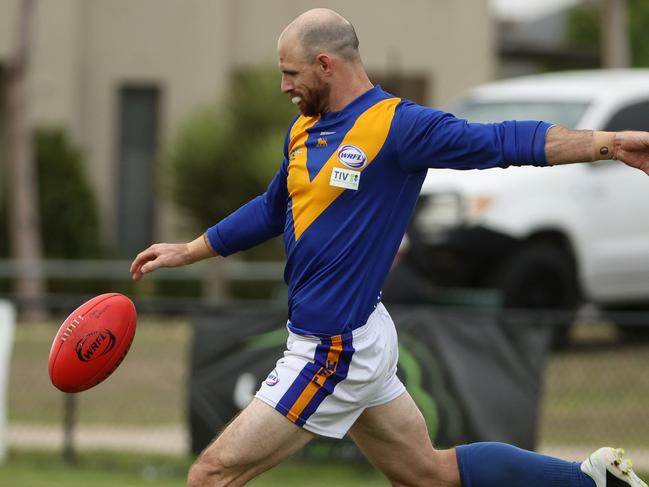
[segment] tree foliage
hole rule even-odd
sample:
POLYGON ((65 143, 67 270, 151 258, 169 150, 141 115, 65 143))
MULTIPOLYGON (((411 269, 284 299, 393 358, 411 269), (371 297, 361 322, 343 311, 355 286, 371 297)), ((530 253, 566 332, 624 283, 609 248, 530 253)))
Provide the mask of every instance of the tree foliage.
POLYGON ((283 145, 287 126, 295 115, 295 110, 279 89, 279 77, 275 69, 260 68, 240 73, 233 78, 232 85, 226 101, 202 108, 192 115, 179 129, 173 140, 167 156, 170 167, 172 193, 175 203, 190 217, 198 232, 214 224, 253 197, 264 192, 282 160, 283 145))
MULTIPOLYGON (((649 30, 647 26, 649 22, 649 3, 645 0, 628 0, 628 26, 630 39, 632 66, 637 67, 649 67, 649 30)), ((601 38, 599 12, 596 4, 576 6, 570 11, 568 21, 568 39, 570 45, 578 47, 594 47, 599 51, 601 44, 601 38)))
MULTIPOLYGON (((84 173, 83 159, 80 149, 72 143, 62 129, 54 128, 40 128, 35 131, 33 138, 35 163, 37 172, 41 231, 45 256, 49 258, 86 258, 99 256, 101 248, 97 202, 84 173)), ((4 197, 0 203, 0 255, 8 256, 7 202, 4 197)))
POLYGON ((95 196, 86 178, 82 154, 79 148, 72 143, 62 130, 54 129, 39 129, 35 136, 35 154, 39 177, 40 211, 42 218, 41 226, 46 256, 60 258, 86 258, 99 256, 101 247, 98 208, 95 196))

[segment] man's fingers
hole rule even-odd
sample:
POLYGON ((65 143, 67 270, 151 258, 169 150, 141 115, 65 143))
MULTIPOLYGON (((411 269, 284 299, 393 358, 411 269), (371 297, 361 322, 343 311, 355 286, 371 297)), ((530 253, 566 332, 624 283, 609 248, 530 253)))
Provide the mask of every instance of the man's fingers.
POLYGON ((159 267, 159 265, 155 265, 155 260, 146 263, 142 265, 139 265, 131 270, 132 278, 137 281, 142 278, 144 274, 150 273, 159 267))
POLYGON ((150 257, 147 261, 142 263, 139 270, 143 274, 150 273, 162 267, 172 267, 177 265, 174 261, 174 255, 167 252, 157 252, 148 256, 150 257))
POLYGON ((131 273, 135 272, 135 270, 141 266, 145 259, 144 256, 145 251, 139 253, 133 261, 130 267, 130 271, 131 273))
POLYGON ((139 253, 136 257, 132 263, 130 268, 130 272, 133 273, 145 263, 149 261, 158 257, 159 253, 157 249, 156 245, 152 245, 152 246, 139 253))
POLYGON ((141 266, 140 271, 143 275, 144 274, 152 272, 157 269, 161 266, 160 261, 159 263, 160 258, 159 257, 154 260, 150 261, 145 264, 141 266))
POLYGON ((134 273, 140 268, 142 264, 141 263, 138 259, 135 259, 132 263, 130 267, 130 273, 134 273))
POLYGON ((153 272, 161 267, 174 267, 188 263, 185 250, 187 244, 155 244, 139 253, 131 264, 130 271, 134 280, 139 280, 144 274, 153 272))

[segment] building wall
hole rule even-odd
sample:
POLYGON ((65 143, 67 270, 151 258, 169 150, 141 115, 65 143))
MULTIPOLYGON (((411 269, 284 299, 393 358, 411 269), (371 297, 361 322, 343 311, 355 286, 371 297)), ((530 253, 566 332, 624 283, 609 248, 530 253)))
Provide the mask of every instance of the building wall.
MULTIPOLYGON (((117 223, 114 219, 115 205, 114 196, 117 184, 118 104, 118 93, 121 85, 155 85, 161 90, 160 137, 161 145, 172 133, 174 127, 198 106, 214 100, 224 87, 230 67, 226 35, 228 27, 228 2, 207 2, 203 0, 162 1, 158 0, 110 0, 92 0, 85 4, 83 42, 85 47, 83 73, 86 99, 81 116, 87 129, 84 140, 93 150, 92 161, 96 184, 102 187, 104 218, 108 229, 112 231, 117 223)), ((162 238, 172 230, 164 217, 169 209, 161 196, 157 226, 162 238)))
MULTIPOLYGON (((53 123, 62 124, 72 129, 79 128, 76 116, 77 106, 82 102, 77 95, 78 84, 75 75, 78 59, 78 52, 76 34, 78 30, 77 14, 78 0, 59 0, 55 2, 42 2, 36 6, 32 41, 31 74, 29 82, 30 104, 30 116, 33 121, 42 124, 53 123)), ((0 2, 0 62, 6 62, 15 47, 16 39, 16 25, 18 21, 18 1, 14 0, 0 2)))
MULTIPOLYGON (((344 14, 356 27, 365 64, 371 73, 417 74, 427 78, 426 102, 440 107, 467 88, 491 79, 495 70, 494 32, 486 0, 411 0, 399 3, 383 0, 331 0, 324 2, 305 0, 95 0, 48 0, 37 2, 33 64, 30 81, 32 119, 34 124, 55 123, 69 128, 75 141, 82 146, 88 160, 88 172, 100 198, 103 226, 109 243, 114 236, 115 216, 119 88, 128 85, 158 86, 161 94, 160 138, 162 145, 170 137, 178 123, 199 106, 223 94, 229 74, 233 69, 263 63, 276 65, 276 38, 288 22, 308 8, 326 5, 344 14)), ((6 60, 13 46, 18 0, 3 0, 0 4, 0 63, 6 60)), ((174 239, 173 208, 160 197, 157 203, 157 238, 174 239)))
POLYGON ((11 27, 16 23, 16 18, 18 2, 14 0, 0 2, 0 59, 6 59, 11 51, 13 44, 14 29, 11 27))
POLYGON ((326 2, 307 0, 275 0, 269 3, 256 0, 239 0, 235 8, 238 28, 235 33, 235 60, 242 63, 252 63, 266 59, 275 62, 277 36, 288 22, 307 9, 325 5, 339 12, 353 23, 359 37, 361 54, 368 71, 380 73, 392 70, 427 74, 432 80, 427 98, 429 104, 443 105, 468 88, 492 79, 495 71, 494 33, 487 0, 410 0, 403 2, 364 0, 330 0, 326 2), (263 18, 265 22, 255 22, 254 18, 263 18))

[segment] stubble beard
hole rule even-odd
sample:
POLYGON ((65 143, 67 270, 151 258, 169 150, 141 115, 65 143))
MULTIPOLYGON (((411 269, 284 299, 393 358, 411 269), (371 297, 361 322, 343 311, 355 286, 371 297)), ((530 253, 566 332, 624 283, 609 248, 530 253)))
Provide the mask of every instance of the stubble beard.
POLYGON ((307 90, 301 101, 299 108, 303 115, 309 117, 315 117, 327 113, 329 110, 329 104, 330 86, 324 83, 320 83, 315 88, 307 90))

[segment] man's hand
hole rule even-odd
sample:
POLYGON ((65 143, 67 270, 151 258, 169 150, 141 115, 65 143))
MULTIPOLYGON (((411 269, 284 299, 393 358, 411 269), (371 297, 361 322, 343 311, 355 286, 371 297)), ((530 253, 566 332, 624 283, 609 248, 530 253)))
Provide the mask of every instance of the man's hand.
POLYGON ((616 132, 615 137, 613 159, 619 160, 630 166, 641 170, 649 175, 649 132, 631 131, 625 131, 621 132, 616 132))
POLYGON ((608 132, 584 130, 573 130, 558 126, 554 126, 547 132, 545 147, 546 158, 551 165, 567 164, 571 163, 613 159, 621 161, 632 167, 639 169, 649 175, 649 132, 637 131, 608 132))
POLYGON ((203 235, 189 243, 172 244, 166 243, 161 243, 155 244, 143 251, 139 253, 132 263, 130 269, 133 280, 137 281, 142 278, 144 274, 152 272, 161 267, 177 267, 190 264, 206 258, 218 255, 209 244, 205 235, 203 235))

